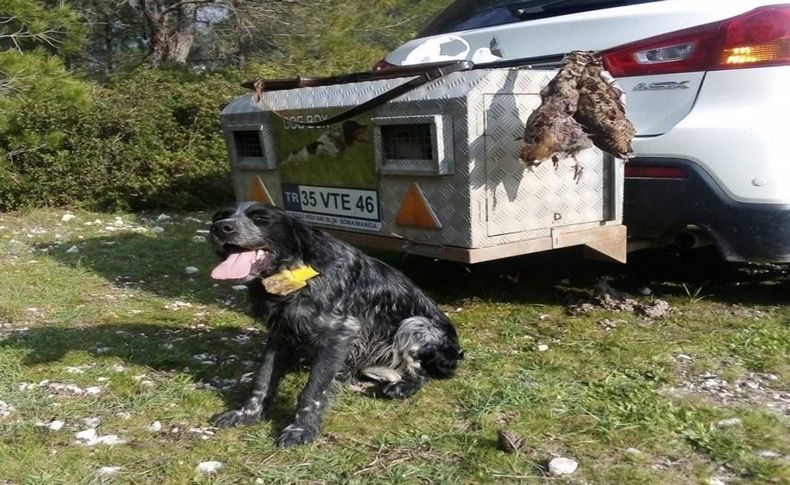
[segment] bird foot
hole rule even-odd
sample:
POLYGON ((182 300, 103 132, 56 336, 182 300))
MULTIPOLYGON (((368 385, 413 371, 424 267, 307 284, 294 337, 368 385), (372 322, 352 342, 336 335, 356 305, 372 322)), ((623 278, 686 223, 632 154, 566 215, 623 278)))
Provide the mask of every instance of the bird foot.
POLYGON ((584 171, 584 167, 581 164, 577 163, 574 167, 574 175, 573 179, 576 183, 577 184, 580 182, 582 175, 584 171))

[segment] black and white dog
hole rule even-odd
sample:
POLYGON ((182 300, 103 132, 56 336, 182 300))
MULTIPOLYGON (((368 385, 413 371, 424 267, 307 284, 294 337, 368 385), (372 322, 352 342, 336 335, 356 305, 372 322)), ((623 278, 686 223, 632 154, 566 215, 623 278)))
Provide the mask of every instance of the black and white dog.
POLYGON ((276 442, 281 446, 299 445, 314 440, 319 433, 323 414, 327 408, 331 384, 335 378, 376 381, 374 396, 400 399, 409 397, 419 390, 428 378, 449 378, 463 355, 454 326, 436 304, 400 272, 319 230, 309 227, 280 209, 269 205, 249 202, 216 213, 211 228, 211 240, 223 262, 211 273, 214 278, 247 281, 254 315, 265 323, 270 330, 262 364, 254 383, 252 394, 240 409, 226 412, 215 417, 215 424, 221 428, 258 422, 273 398, 281 378, 301 360, 310 364, 310 378, 298 398, 298 408, 292 423, 281 432, 276 442), (301 288, 285 295, 271 294, 262 281, 287 269, 310 267, 319 273, 301 288))

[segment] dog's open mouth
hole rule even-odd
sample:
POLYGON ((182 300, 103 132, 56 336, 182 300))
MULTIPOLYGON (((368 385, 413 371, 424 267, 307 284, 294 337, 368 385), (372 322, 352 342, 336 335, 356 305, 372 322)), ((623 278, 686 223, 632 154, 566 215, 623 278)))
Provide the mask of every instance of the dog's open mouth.
POLYGON ((237 247, 225 246, 230 252, 223 262, 214 268, 211 274, 211 278, 219 280, 241 280, 253 277, 262 272, 272 255, 272 253, 263 249, 248 249, 237 247))

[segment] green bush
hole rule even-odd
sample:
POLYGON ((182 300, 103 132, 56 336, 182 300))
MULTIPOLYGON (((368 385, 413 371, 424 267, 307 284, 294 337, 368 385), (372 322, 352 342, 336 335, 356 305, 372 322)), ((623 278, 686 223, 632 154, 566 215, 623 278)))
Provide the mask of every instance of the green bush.
POLYGON ((200 75, 185 71, 157 71, 141 68, 112 81, 108 87, 93 87, 92 102, 81 105, 60 102, 56 99, 29 98, 20 103, 4 131, 0 133, 0 147, 6 151, 6 158, 0 164, 0 210, 43 205, 56 206, 69 205, 101 210, 186 209, 216 206, 232 198, 227 156, 219 122, 219 112, 240 90, 235 73, 200 75))

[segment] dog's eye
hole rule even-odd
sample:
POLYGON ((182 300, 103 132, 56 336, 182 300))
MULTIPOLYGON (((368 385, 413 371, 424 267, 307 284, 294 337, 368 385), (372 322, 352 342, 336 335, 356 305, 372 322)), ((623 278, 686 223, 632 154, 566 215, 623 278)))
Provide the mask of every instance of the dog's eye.
POLYGON ((266 214, 253 214, 249 216, 255 223, 260 224, 268 224, 270 221, 270 217, 266 214))

